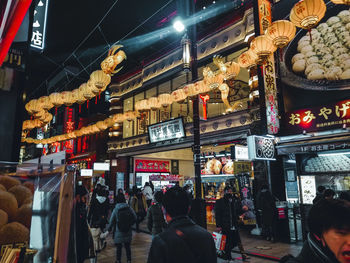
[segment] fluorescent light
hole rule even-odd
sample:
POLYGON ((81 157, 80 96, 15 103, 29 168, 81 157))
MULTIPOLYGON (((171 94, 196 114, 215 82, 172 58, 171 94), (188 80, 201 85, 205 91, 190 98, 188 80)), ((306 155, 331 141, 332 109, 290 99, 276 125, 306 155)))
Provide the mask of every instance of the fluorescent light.
POLYGON ((296 163, 296 161, 294 160, 288 160, 285 162, 290 163, 296 163))
POLYGON ((318 156, 330 156, 339 155, 343 155, 350 154, 350 152, 338 152, 334 153, 318 153, 318 156))
POLYGON ((183 21, 177 20, 176 20, 173 25, 174 29, 178 32, 180 32, 184 31, 185 27, 183 23, 181 22, 183 21))

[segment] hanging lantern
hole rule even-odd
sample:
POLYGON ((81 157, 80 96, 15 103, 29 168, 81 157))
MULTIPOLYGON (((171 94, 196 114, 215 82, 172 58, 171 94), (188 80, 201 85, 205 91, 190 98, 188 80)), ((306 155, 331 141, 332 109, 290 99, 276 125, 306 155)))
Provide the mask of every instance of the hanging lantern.
POLYGON ((36 119, 32 120, 32 122, 34 127, 32 128, 38 128, 43 126, 43 122, 38 119, 36 119))
POLYGON ((323 0, 302 0, 295 4, 290 13, 290 19, 292 23, 296 26, 304 29, 309 30, 317 25, 322 18, 324 17, 326 10, 326 6, 323 0))
POLYGON ((41 114, 42 115, 38 116, 38 119, 43 122, 46 123, 48 123, 44 121, 47 119, 50 119, 50 114, 52 118, 52 116, 49 112, 42 110, 44 111, 40 112, 41 114))
POLYGON ((185 34, 182 39, 181 42, 183 54, 182 61, 183 63, 183 67, 184 71, 190 71, 191 55, 191 41, 187 35, 188 34, 185 34))
POLYGON ((150 110, 150 108, 149 101, 146 99, 144 99, 140 101, 141 112, 142 111, 146 111, 150 110))
POLYGON ((90 74, 90 80, 95 87, 99 90, 99 93, 103 92, 110 83, 111 81, 111 76, 105 73, 101 70, 97 70, 90 74))
POLYGON ((34 143, 34 139, 29 137, 30 138, 26 138, 26 143, 34 143))
POLYGON ((96 123, 96 127, 101 131, 103 131, 107 129, 108 128, 107 124, 103 121, 99 121, 96 123))
POLYGON ((159 104, 165 108, 171 104, 172 102, 172 98, 170 94, 166 93, 162 94, 161 93, 158 97, 159 104))
POLYGON ((76 137, 75 133, 73 132, 69 132, 71 133, 67 133, 66 135, 68 138, 69 139, 75 139, 76 137))
POLYGON ((79 130, 75 130, 74 132, 77 138, 83 136, 83 134, 80 128, 79 130))
POLYGON ((107 126, 108 127, 112 127, 113 126, 115 122, 112 120, 114 119, 110 117, 104 120, 104 121, 107 126))
POLYGON ((44 117, 46 112, 48 111, 42 110, 40 111, 36 113, 35 114, 34 116, 36 119, 40 119, 44 117))
POLYGON ((90 126, 91 128, 91 130, 92 134, 96 134, 96 133, 100 132, 100 131, 96 124, 90 126))
POLYGON ((218 88, 223 82, 224 78, 222 74, 220 73, 214 73, 209 67, 205 67, 203 70, 204 83, 209 86, 210 90, 212 90, 218 88))
POLYGON ((32 102, 31 109, 34 114, 35 114, 43 110, 41 107, 41 106, 38 100, 37 99, 33 99, 32 102))
POLYGON ((83 96, 86 100, 89 100, 95 96, 93 92, 92 92, 90 88, 92 86, 88 86, 87 83, 82 83, 84 84, 81 84, 79 88, 80 92, 82 92, 83 96))
POLYGON ((132 111, 127 111, 124 113, 124 117, 127 121, 131 121, 137 118, 138 114, 137 116, 136 112, 132 111))
POLYGON ((183 89, 183 91, 187 98, 188 97, 192 97, 196 95, 194 88, 194 84, 190 84, 186 85, 183 89))
POLYGON ((125 119, 125 118, 124 114, 119 114, 121 113, 112 115, 112 119, 114 123, 120 123, 124 121, 125 119))
POLYGON ((60 93, 55 92, 51 94, 50 93, 49 98, 52 104, 56 107, 58 107, 62 105, 63 103, 60 93))
POLYGON ((30 100, 29 102, 25 104, 25 108, 29 114, 29 115, 33 115, 34 113, 32 108, 33 106, 33 100, 30 100))
POLYGON ((123 67, 118 68, 120 69, 115 70, 115 69, 119 63, 120 64, 125 58, 126 60, 126 55, 124 51, 120 50, 117 52, 116 52, 119 48, 124 47, 121 45, 118 45, 114 46, 109 50, 108 55, 101 63, 101 69, 107 74, 112 75, 120 71, 123 67))
POLYGON ((23 128, 21 129, 26 130, 32 130, 34 127, 34 122, 31 120, 27 120, 23 122, 23 126, 22 126, 23 128))
POLYGON ((291 22, 287 20, 277 20, 272 23, 267 29, 266 35, 270 38, 275 46, 280 49, 286 46, 294 37, 296 33, 296 29, 295 25, 291 22))
POLYGON ((330 0, 335 4, 339 4, 350 5, 350 0, 330 0))
POLYGON ((256 61, 258 58, 256 54, 249 49, 249 50, 241 54, 238 59, 238 63, 240 67, 247 68, 249 69, 255 66, 256 65, 256 61))
POLYGON ((206 82, 202 81, 196 81, 198 82, 194 83, 194 89, 197 94, 204 94, 209 92, 210 90, 209 86, 204 83, 206 82))
POLYGON ((46 110, 50 110, 54 106, 50 100, 51 99, 47 96, 43 96, 39 98, 38 101, 41 106, 41 108, 45 109, 46 110))
POLYGON ((160 108, 161 106, 157 97, 152 97, 148 99, 148 105, 149 105, 151 110, 156 110, 160 108))
POLYGON ((184 91, 184 89, 178 89, 174 91, 171 94, 173 101, 174 101, 178 103, 183 103, 187 96, 186 95, 184 91))
POLYGON ((262 64, 267 61, 267 60, 272 53, 276 51, 277 47, 273 44, 272 40, 265 35, 263 35, 255 38, 251 43, 251 49, 258 57, 257 62, 258 64, 262 64))
POLYGON ((59 94, 61 94, 61 98, 63 102, 64 105, 68 107, 72 105, 76 102, 76 94, 70 91, 64 91, 59 94))
POLYGON ((48 111, 45 117, 42 121, 44 122, 42 123, 48 123, 52 121, 53 117, 54 116, 50 113, 48 111))
POLYGON ((228 62, 224 63, 224 61, 222 57, 220 56, 214 56, 213 61, 214 64, 218 67, 220 72, 223 74, 224 80, 228 80, 234 78, 239 74, 240 70, 240 66, 235 62, 228 62))

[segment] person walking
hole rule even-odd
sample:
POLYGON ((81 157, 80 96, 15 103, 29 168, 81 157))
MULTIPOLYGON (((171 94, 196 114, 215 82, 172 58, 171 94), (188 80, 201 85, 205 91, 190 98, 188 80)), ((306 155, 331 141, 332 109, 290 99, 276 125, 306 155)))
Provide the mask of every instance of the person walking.
POLYGON ((317 191, 316 196, 313 200, 314 201, 312 201, 314 205, 316 203, 323 198, 323 195, 326 189, 323 185, 321 185, 317 187, 317 191))
POLYGON ((162 209, 162 203, 163 195, 164 195, 162 191, 157 191, 154 196, 155 202, 155 203, 151 205, 147 211, 147 218, 146 216, 147 222, 147 226, 152 235, 152 239, 156 235, 162 232, 165 227, 166 227, 166 223, 164 217, 162 209))
POLYGON ((269 188, 267 184, 263 184, 260 191, 257 195, 257 207, 259 211, 260 213, 261 211, 262 229, 262 233, 266 240, 274 242, 275 240, 274 226, 276 218, 277 208, 276 209, 275 199, 269 190, 269 188))
POLYGON ((195 224, 188 216, 188 212, 190 207, 190 203, 188 195, 185 190, 179 187, 173 187, 166 192, 163 199, 163 206, 165 210, 166 221, 168 222, 169 227, 153 238, 147 261, 149 263, 216 263, 217 260, 215 244, 211 234, 201 227, 195 224))
POLYGON ((130 263, 131 261, 131 247, 130 247, 132 239, 132 231, 131 226, 135 223, 136 219, 136 214, 129 206, 126 202, 124 194, 119 193, 116 197, 116 205, 112 213, 110 218, 110 222, 107 228, 110 233, 114 227, 114 242, 117 248, 116 255, 116 263, 121 263, 122 250, 123 244, 126 250, 127 262, 130 263))
POLYGON ((222 232, 222 234, 226 235, 226 244, 224 252, 224 259, 228 260, 232 260, 231 250, 237 245, 244 261, 249 258, 245 252, 240 238, 238 226, 239 216, 243 213, 241 207, 240 201, 233 193, 233 186, 227 185, 224 189, 224 195, 222 199, 217 200, 214 208, 217 230, 218 232, 222 232))
POLYGON ((132 197, 130 203, 131 208, 133 209, 137 216, 136 225, 136 231, 139 232, 139 225, 143 220, 145 218, 147 209, 147 205, 145 197, 141 191, 141 190, 136 187, 137 188, 133 188, 134 192, 132 197))
POLYGON ((307 221, 310 231, 300 253, 296 258, 290 255, 283 257, 279 262, 292 263, 350 263, 350 202, 342 199, 322 199, 311 207, 308 216, 307 221))
POLYGON ((153 199, 153 191, 151 187, 149 182, 146 182, 144 186, 144 188, 142 192, 146 199, 147 207, 150 207, 151 205, 151 203, 153 199))

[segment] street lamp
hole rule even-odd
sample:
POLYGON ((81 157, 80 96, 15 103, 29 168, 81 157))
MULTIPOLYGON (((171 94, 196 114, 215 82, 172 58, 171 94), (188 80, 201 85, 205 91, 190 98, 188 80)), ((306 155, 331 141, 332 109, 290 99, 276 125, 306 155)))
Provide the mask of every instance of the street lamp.
POLYGON ((191 63, 191 41, 188 36, 187 33, 185 33, 181 41, 182 48, 183 52, 183 59, 182 57, 183 63, 183 68, 185 72, 186 72, 190 71, 191 63))
POLYGON ((179 33, 184 31, 185 29, 185 27, 183 23, 180 19, 176 19, 173 24, 174 29, 178 32, 179 32, 179 33))

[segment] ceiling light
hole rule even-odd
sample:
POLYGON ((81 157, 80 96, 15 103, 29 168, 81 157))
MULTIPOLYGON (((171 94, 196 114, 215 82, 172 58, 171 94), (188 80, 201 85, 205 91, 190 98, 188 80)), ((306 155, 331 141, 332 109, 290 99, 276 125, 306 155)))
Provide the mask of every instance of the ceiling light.
POLYGON ((184 31, 185 27, 181 20, 176 20, 173 25, 174 29, 178 32, 182 32, 184 31))

